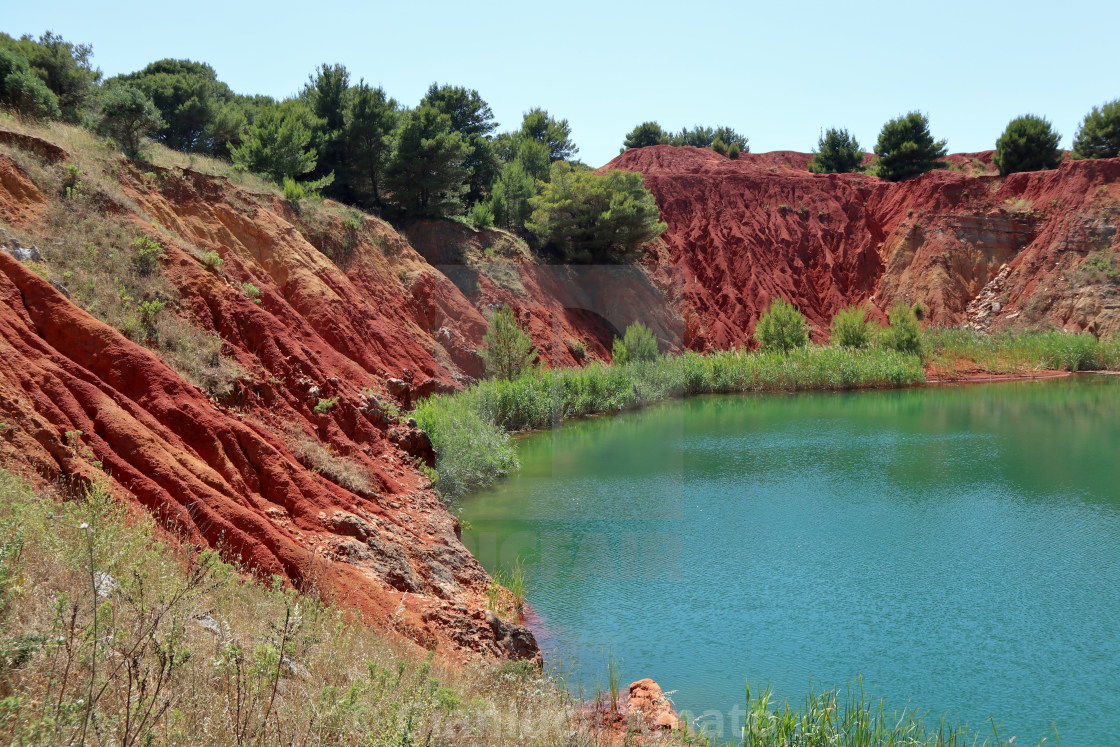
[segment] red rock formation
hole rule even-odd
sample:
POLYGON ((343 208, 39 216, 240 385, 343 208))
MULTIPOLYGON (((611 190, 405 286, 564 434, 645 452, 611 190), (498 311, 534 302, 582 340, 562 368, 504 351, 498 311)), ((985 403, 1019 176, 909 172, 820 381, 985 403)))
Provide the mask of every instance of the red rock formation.
MULTIPOLYGON (((697 349, 724 348, 749 342, 757 317, 777 295, 797 304, 815 327, 814 339, 824 339, 833 314, 845 305, 865 303, 881 312, 897 299, 924 304, 929 323, 961 324, 967 322, 966 307, 1007 264, 1006 296, 986 326, 1021 323, 1027 310, 1033 323, 1051 323, 1072 330, 1089 329, 1105 335, 1120 328, 1120 296, 1115 287, 1070 288, 1070 276, 1092 251, 1114 247, 1120 192, 1120 160, 1071 161, 1050 172, 967 177, 962 171, 939 170, 899 184, 861 175, 818 175, 796 170, 808 161, 788 153, 745 155, 734 161, 708 150, 657 146, 626 151, 605 167, 641 171, 668 224, 666 253, 646 263, 687 323, 685 345, 697 349)), ((991 164, 991 152, 953 155, 949 161, 968 171, 991 164)))
MULTIPOLYGON (((458 656, 474 651, 496 656, 536 656, 530 633, 484 613, 488 576, 459 542, 456 525, 419 469, 433 457, 428 439, 392 410, 430 392, 457 388, 483 372, 478 350, 490 308, 509 303, 552 366, 609 358, 612 337, 637 319, 651 326, 669 349, 725 347, 746 343, 761 310, 777 295, 799 304, 822 337, 837 308, 864 301, 882 310, 897 298, 924 303, 931 321, 999 326, 1026 316, 1105 334, 1120 327, 1115 285, 1069 283, 1089 253, 1116 246, 1120 161, 1074 162, 1049 172, 1001 177, 939 171, 896 185, 865 176, 808 174, 806 153, 745 154, 735 162, 707 150, 659 146, 627 152, 611 165, 643 172, 670 229, 651 245, 642 267, 577 267, 536 265, 510 235, 447 222, 414 224, 407 239, 374 217, 348 229, 337 206, 302 214, 283 201, 192 170, 119 165, 121 200, 104 204, 164 247, 160 269, 177 294, 167 312, 219 337, 239 372, 233 393, 218 402, 182 379, 152 352, 90 316, 32 270, 51 273, 50 246, 43 245, 44 263, 25 265, 0 250, 0 464, 46 483, 94 478, 89 456, 102 462, 116 490, 195 542, 220 547, 262 574, 277 574, 365 612, 368 620, 427 648, 458 656), (362 479, 355 481, 317 471, 315 458, 343 457, 362 479), (220 255, 220 269, 202 262, 206 251, 220 255), (258 287, 260 304, 245 295, 244 283, 258 287)), ((57 197, 40 188, 14 160, 0 155, 0 218, 11 232, 41 224, 57 197)), ((64 150, 36 138, 8 132, 0 140, 49 166, 69 157, 64 150)), ((955 161, 979 172, 991 154, 966 154, 955 161)))
MULTIPOLYGON (((58 290, 4 251, 0 258, 0 464, 43 483, 93 479, 93 459, 102 463, 118 494, 148 508, 164 526, 199 544, 215 546, 261 575, 281 574, 300 588, 313 589, 330 601, 359 608, 372 624, 454 658, 471 652, 529 659, 539 654, 528 630, 485 615, 485 596, 490 578, 458 540, 458 526, 418 468, 433 458, 428 437, 382 404, 406 405, 414 396, 459 386, 458 349, 428 330, 435 316, 461 348, 476 345, 485 326, 480 314, 385 224, 367 218, 343 272, 308 240, 343 232, 340 224, 315 232, 281 202, 246 194, 223 180, 189 171, 158 170, 156 180, 125 171, 120 185, 139 210, 128 217, 163 245, 162 271, 178 291, 177 315, 222 337, 224 351, 241 370, 233 393, 219 403, 188 383, 154 354, 81 310, 58 290), (361 479, 347 481, 315 468, 316 454, 343 457, 361 479), (435 275, 431 297, 408 293, 408 281, 435 275), (215 250, 224 261, 219 269, 208 269, 199 257, 215 250), (260 304, 245 296, 245 281, 260 288, 260 304), (316 409, 318 402, 338 398, 332 407, 316 409)), ((0 157, 2 215, 14 231, 39 219, 48 201, 14 161, 0 157)))

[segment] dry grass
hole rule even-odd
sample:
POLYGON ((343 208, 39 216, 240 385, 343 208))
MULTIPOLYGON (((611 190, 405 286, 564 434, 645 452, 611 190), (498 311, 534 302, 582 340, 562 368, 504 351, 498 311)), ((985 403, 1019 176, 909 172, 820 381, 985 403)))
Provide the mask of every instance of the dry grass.
POLYGON ((148 520, 128 521, 125 511, 100 484, 90 488, 84 498, 60 504, 34 494, 11 475, 0 470, 0 736, 8 744, 407 745, 580 745, 593 743, 571 717, 572 704, 553 680, 526 664, 474 665, 454 670, 398 646, 350 615, 282 586, 249 580, 211 553, 154 539, 155 530, 148 520))
POLYGON ((358 495, 369 496, 376 496, 376 480, 366 468, 351 459, 335 454, 297 426, 291 425, 282 433, 289 448, 303 466, 336 484, 358 495))
POLYGON ((38 246, 44 259, 30 267, 70 297, 77 305, 132 340, 149 347, 184 378, 213 396, 224 397, 230 393, 240 373, 229 359, 220 356, 221 339, 194 325, 181 313, 176 288, 159 272, 160 234, 153 228, 149 235, 137 227, 129 215, 147 218, 121 188, 122 172, 128 167, 122 157, 102 140, 82 129, 58 123, 33 127, 8 118, 0 126, 47 139, 69 151, 71 157, 63 163, 52 163, 35 153, 13 145, 0 145, 0 151, 15 160, 50 201, 44 220, 19 231, 9 230, 25 244, 38 246))

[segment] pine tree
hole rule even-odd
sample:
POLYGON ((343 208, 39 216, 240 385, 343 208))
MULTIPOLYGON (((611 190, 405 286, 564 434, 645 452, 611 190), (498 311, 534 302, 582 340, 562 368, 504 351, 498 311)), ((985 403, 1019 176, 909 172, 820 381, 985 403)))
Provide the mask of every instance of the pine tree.
POLYGON ((479 352, 483 358, 487 373, 495 378, 512 380, 527 372, 535 362, 538 355, 528 334, 520 325, 512 309, 506 305, 493 314, 490 320, 490 327, 484 335, 479 352))
POLYGON ((400 131, 398 149, 387 166, 386 179, 394 203, 414 217, 460 214, 463 210, 461 199, 467 174, 463 164, 469 150, 458 132, 451 131, 449 117, 428 104, 407 113, 400 131))
POLYGON ((882 128, 875 149, 876 156, 875 171, 880 178, 896 181, 921 174, 933 169, 946 167, 946 162, 940 160, 947 154, 946 141, 935 141, 930 133, 928 118, 920 112, 914 111, 888 121, 882 128))
POLYGON ((1085 116, 1075 136, 1071 153, 1072 157, 1077 159, 1100 158, 1112 158, 1120 156, 1120 98, 1094 108, 1085 116))
POLYGON ((398 119, 396 102, 387 96, 382 88, 372 88, 361 80, 355 88, 345 119, 345 137, 347 169, 345 177, 352 195, 356 202, 365 206, 379 206, 382 200, 381 189, 386 168, 392 154, 392 136, 398 119))
POLYGON ((828 128, 821 136, 818 141, 818 148, 814 153, 809 165, 809 171, 816 173, 848 173, 860 171, 865 157, 861 147, 856 138, 845 129, 828 128))
POLYGON ((1062 160, 1062 152, 1059 147, 1060 135, 1053 130, 1050 122, 1041 117, 1029 114, 1013 119, 997 141, 993 161, 1003 176, 1012 173, 1056 168, 1062 160))

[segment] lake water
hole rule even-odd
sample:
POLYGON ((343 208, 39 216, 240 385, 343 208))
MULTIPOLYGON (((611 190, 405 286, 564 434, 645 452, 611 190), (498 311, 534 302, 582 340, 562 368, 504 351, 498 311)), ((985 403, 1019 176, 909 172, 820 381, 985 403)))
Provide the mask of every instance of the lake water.
POLYGON ((730 737, 744 702, 744 684, 772 686, 777 697, 798 706, 810 687, 842 688, 857 678, 891 709, 913 708, 978 728, 1001 722, 1000 735, 1033 746, 1056 726, 1064 745, 1120 744, 1120 378, 1083 376, 1071 379, 841 394, 822 393, 692 398, 618 416, 576 422, 519 440, 521 472, 464 501, 464 541, 490 571, 519 559, 527 571, 533 626, 548 657, 574 671, 569 686, 591 696, 606 683, 607 656, 621 663, 623 685, 642 676, 656 678, 680 709, 730 737))

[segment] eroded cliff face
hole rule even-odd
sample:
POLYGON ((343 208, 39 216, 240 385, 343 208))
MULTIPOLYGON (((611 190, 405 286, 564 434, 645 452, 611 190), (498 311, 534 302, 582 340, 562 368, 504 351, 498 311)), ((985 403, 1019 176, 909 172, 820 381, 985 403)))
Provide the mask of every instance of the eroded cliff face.
MULTIPOLYGON (((221 355, 238 369, 232 392, 213 398, 184 380, 151 349, 130 340, 70 302, 53 266, 50 241, 41 243, 42 260, 25 263, 0 250, 0 464, 40 483, 67 487, 97 478, 99 461, 118 495, 146 507, 167 528, 202 546, 216 547, 262 576, 277 574, 340 605, 357 607, 374 626, 454 658, 474 654, 529 658, 539 653, 529 631, 486 613, 487 574, 459 541, 457 525, 420 469, 434 460, 429 440, 400 411, 416 396, 455 388, 479 372, 476 349, 486 325, 482 316, 446 277, 434 270, 389 226, 367 217, 357 230, 326 214, 336 225, 312 226, 284 202, 190 170, 138 171, 126 162, 119 173, 125 199, 106 208, 124 212, 138 235, 149 235, 163 247, 160 268, 178 295, 166 309, 222 340, 221 355), (223 259, 218 269, 203 260, 209 250, 223 259), (259 288, 259 304, 245 292, 245 282, 259 288), (344 246, 315 246, 348 236, 344 246)), ((50 237, 41 224, 58 195, 44 194, 13 159, 0 156, 0 210, 11 237, 28 232, 50 237)))
POLYGON ((808 317, 817 340, 823 340, 835 311, 851 304, 866 304, 879 319, 896 299, 924 305, 929 323, 983 327, 1047 325, 1108 335, 1120 328, 1120 285, 1081 269, 1097 252, 1116 253, 1116 225, 1120 215, 1120 159, 1066 162, 1057 170, 1001 176, 985 175, 992 153, 960 154, 949 159, 961 170, 939 170, 899 184, 861 175, 819 175, 806 172, 807 154, 745 154, 734 162, 709 150, 656 146, 627 151, 605 167, 641 171, 668 224, 668 253, 647 263, 686 322, 684 345, 701 350, 749 343, 755 323, 772 299, 779 296, 796 304, 808 317), (987 288, 1004 271, 998 294, 987 288))
MULTIPOLYGON (((822 339, 836 310, 865 302, 879 318, 895 299, 924 303, 930 322, 988 327, 1045 323, 1108 334, 1120 328, 1117 284, 1103 272, 1086 270, 1086 261, 1116 252, 1120 161, 1071 162, 1054 171, 1003 178, 942 171, 896 185, 861 175, 810 175, 807 154, 780 152, 729 160, 707 150, 663 146, 629 151, 610 165, 643 172, 669 227, 638 268, 544 265, 511 235, 442 221, 413 224, 404 236, 380 220, 334 206, 300 210, 274 195, 187 168, 161 168, 113 158, 113 195, 101 195, 98 209, 123 221, 130 236, 148 236, 162 248, 158 271, 172 292, 164 312, 221 343, 211 354, 232 372, 226 390, 204 392, 161 358, 159 346, 134 334, 129 338, 75 305, 51 228, 69 198, 41 174, 64 169, 74 154, 27 134, 0 133, 0 222, 7 251, 0 251, 0 464, 42 484, 69 488, 98 477, 97 460, 120 496, 153 513, 165 527, 200 545, 217 547, 261 575, 277 574, 338 604, 359 608, 372 625, 447 656, 536 657, 532 634, 485 611, 490 578, 459 541, 457 522, 439 500, 422 468, 434 459, 428 439, 401 413, 418 397, 462 387, 484 372, 478 350, 490 309, 510 304, 550 366, 609 360, 612 338, 638 319, 652 327, 667 350, 724 348, 748 343, 759 313, 778 295, 802 307, 822 339), (16 248, 13 237, 41 236, 38 259, 16 248)), ((969 172, 984 172, 990 153, 954 157, 969 172)))

